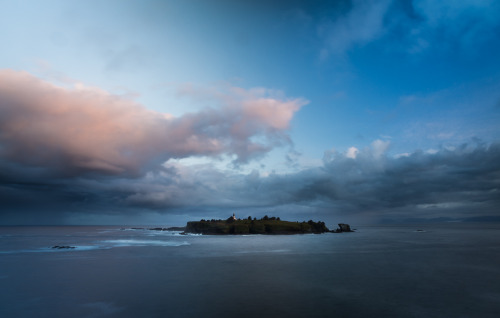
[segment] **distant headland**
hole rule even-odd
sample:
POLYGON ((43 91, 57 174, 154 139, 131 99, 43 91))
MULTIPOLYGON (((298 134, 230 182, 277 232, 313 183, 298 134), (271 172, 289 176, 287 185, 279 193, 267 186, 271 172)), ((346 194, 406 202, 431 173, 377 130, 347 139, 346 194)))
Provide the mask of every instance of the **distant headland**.
POLYGON ((324 222, 319 221, 315 222, 311 220, 302 222, 284 221, 277 217, 271 217, 265 216, 260 219, 248 217, 245 219, 238 219, 234 215, 225 220, 217 220, 213 219, 187 222, 184 232, 188 233, 218 235, 259 234, 265 234, 269 235, 278 234, 307 234, 312 233, 317 234, 329 232, 337 233, 346 232, 352 232, 349 225, 341 223, 338 229, 330 231, 326 226, 324 222))

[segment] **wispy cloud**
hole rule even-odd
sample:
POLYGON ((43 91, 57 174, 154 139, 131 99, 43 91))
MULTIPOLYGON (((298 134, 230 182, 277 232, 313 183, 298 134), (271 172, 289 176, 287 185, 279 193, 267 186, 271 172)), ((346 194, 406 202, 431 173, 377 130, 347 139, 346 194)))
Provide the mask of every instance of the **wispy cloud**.
POLYGON ((384 49, 389 51, 400 50, 410 54, 422 54, 429 50, 436 51, 463 50, 473 54, 477 46, 496 38, 500 24, 498 17, 500 6, 496 1, 439 1, 417 0, 402 2, 392 1, 353 0, 348 2, 347 10, 318 24, 318 33, 325 43, 320 53, 322 58, 326 58, 330 56, 342 56, 353 48, 363 46, 386 37, 398 37, 397 41, 384 49))
POLYGON ((353 47, 358 45, 362 46, 380 37, 385 32, 384 23, 384 16, 387 11, 391 1, 387 0, 381 1, 375 1, 353 0, 346 14, 342 15, 336 19, 325 22, 319 25, 319 35, 324 38, 326 44, 321 53, 323 59, 332 54, 335 55, 341 55, 353 47))
POLYGON ((500 7, 496 1, 476 1, 472 0, 462 1, 432 1, 424 0, 422 1, 413 1, 412 4, 415 12, 419 17, 418 22, 413 25, 409 33, 410 37, 413 41, 413 46, 409 49, 414 53, 418 53, 427 49, 438 46, 443 50, 443 45, 451 45, 445 49, 456 49, 458 44, 460 49, 475 49, 477 45, 496 37, 499 24, 498 15, 500 12, 500 7))

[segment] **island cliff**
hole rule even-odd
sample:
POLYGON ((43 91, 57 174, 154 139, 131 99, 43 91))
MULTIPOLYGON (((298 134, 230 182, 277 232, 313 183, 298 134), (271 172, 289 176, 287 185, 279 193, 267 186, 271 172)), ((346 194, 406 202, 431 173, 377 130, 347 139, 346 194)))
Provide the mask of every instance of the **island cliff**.
POLYGON ((216 235, 247 234, 300 234, 315 233, 317 234, 331 231, 326 226, 324 222, 315 222, 311 220, 307 222, 299 222, 283 221, 279 218, 266 216, 258 220, 259 219, 249 217, 246 219, 236 219, 234 215, 226 220, 204 220, 187 222, 185 230, 186 233, 208 234, 216 235))

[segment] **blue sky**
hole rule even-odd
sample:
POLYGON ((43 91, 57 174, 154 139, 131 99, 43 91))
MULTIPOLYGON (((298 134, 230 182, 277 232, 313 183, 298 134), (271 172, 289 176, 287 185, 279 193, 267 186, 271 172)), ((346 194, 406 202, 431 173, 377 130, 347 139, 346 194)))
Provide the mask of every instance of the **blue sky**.
POLYGON ((498 217, 498 140, 500 129, 500 5, 495 1, 215 1, 0 1, 0 66, 2 72, 0 150, 2 223, 178 223, 186 219, 223 217, 231 211, 251 215, 277 214, 302 219, 317 218, 368 222, 442 219, 463 220, 480 217, 498 217), (444 184, 424 192, 425 184, 444 184), (423 171, 416 181, 412 171, 423 171), (33 205, 19 198, 33 198, 33 205), (51 189, 48 199, 42 189, 51 189), (405 175, 408 182, 398 186, 405 175), (383 191, 395 191, 392 197, 383 191))

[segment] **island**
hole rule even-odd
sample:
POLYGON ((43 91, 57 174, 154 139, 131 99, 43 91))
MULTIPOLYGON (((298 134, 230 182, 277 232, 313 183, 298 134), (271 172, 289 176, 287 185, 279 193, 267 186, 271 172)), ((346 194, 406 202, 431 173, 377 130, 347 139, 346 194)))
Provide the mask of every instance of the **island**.
POLYGON ((289 234, 307 234, 311 233, 318 234, 329 232, 338 233, 351 231, 349 225, 345 224, 340 224, 338 229, 331 231, 326 227, 325 223, 320 221, 316 222, 311 220, 302 222, 284 221, 277 217, 271 217, 265 216, 260 219, 249 217, 245 219, 238 219, 234 215, 225 220, 204 220, 187 222, 184 232, 198 234, 223 235, 260 234, 265 234, 270 235, 274 234, 278 235, 289 234))

